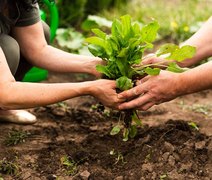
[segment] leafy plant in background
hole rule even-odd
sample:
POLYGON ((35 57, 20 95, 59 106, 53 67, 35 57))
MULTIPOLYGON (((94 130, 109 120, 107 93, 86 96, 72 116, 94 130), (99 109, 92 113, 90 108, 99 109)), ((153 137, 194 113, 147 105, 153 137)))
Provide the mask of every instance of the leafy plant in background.
MULTIPOLYGON (((112 79, 116 80, 118 90, 122 91, 127 90, 133 87, 135 83, 136 79, 142 77, 146 75, 158 75, 160 72, 160 68, 152 67, 156 65, 160 67, 160 64, 156 64, 142 65, 142 57, 146 49, 152 48, 153 46, 152 42, 156 39, 158 28, 159 30, 159 25, 155 20, 146 25, 142 27, 140 25, 138 22, 131 22, 131 15, 125 15, 120 18, 120 20, 116 19, 113 21, 111 29, 111 34, 107 34, 99 29, 92 29, 92 32, 97 36, 90 37, 86 39, 86 42, 89 43, 88 47, 91 53, 95 56, 102 58, 106 63, 106 65, 99 65, 95 68, 100 72, 103 73, 108 79, 112 79)), ((183 61, 184 59, 189 58, 193 56, 195 52, 195 48, 190 46, 186 46, 180 47, 174 44, 164 44, 157 52, 157 56, 166 55, 166 59, 169 60, 183 61)), ((141 125, 138 115, 136 110, 131 109, 129 110, 124 110, 119 119, 124 122, 123 135, 123 140, 127 141, 129 137, 133 138, 137 133, 137 125, 141 125)), ((171 62, 166 66, 167 70, 176 72, 180 72, 185 71, 175 64, 175 62, 171 62)), ((119 124, 114 127, 111 132, 111 136, 119 133, 122 127, 119 120, 119 124)))
POLYGON ((186 22, 182 23, 183 22, 178 23, 177 21, 172 21, 170 24, 171 34, 171 38, 177 42, 179 43, 182 42, 186 40, 190 37, 196 32, 197 32, 198 28, 199 30, 200 28, 203 24, 203 22, 195 22, 194 24, 190 25, 186 22))
POLYGON ((72 28, 66 28, 68 29, 60 28, 57 31, 56 39, 59 46, 63 48, 65 50, 74 53, 79 53, 79 50, 83 48, 82 42, 83 43, 84 41, 84 37, 81 33, 76 31, 72 28))
MULTIPOLYGON (((81 54, 86 55, 91 55, 86 46, 83 46, 83 41, 84 43, 85 38, 83 34, 77 31, 73 28, 59 28, 57 31, 56 36, 56 40, 59 46, 65 50, 66 51, 73 53, 81 54)), ((89 15, 87 19, 82 23, 81 28, 82 28, 84 32, 90 32, 90 29, 93 28, 111 28, 112 22, 102 17, 91 15, 89 15)))
POLYGON ((60 14, 60 26, 63 27, 69 27, 71 26, 78 27, 84 19, 86 19, 88 15, 92 14, 96 14, 101 11, 108 9, 112 7, 116 7, 119 6, 119 5, 127 2, 127 0, 58 0, 56 1, 60 14))
POLYGON ((84 18, 85 14, 85 8, 87 1, 88 0, 58 0, 57 2, 57 6, 59 10, 60 14, 60 26, 63 27, 70 27, 70 25, 72 25, 76 27, 84 18))
POLYGON ((101 28, 99 27, 103 28, 101 27, 111 28, 112 22, 113 21, 106 20, 108 19, 102 17, 93 15, 89 15, 85 21, 83 21, 83 23, 81 25, 81 29, 84 31, 90 31, 90 29, 95 28, 101 28))

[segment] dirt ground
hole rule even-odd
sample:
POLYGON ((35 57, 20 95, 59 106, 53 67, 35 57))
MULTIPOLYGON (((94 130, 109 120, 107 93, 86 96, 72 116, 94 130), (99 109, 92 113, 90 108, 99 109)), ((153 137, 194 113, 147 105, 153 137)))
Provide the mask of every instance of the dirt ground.
MULTIPOLYGON (((39 120, 36 124, 24 126, 12 124, 1 123, 0 128, 0 160, 15 163, 17 168, 17 175, 7 175, 5 170, 0 168, 0 176, 6 180, 14 179, 29 180, 72 180, 82 180, 86 179, 95 180, 155 180, 159 179, 188 180, 192 179, 197 180, 208 180, 212 179, 212 91, 206 91, 196 94, 184 96, 170 102, 156 106, 145 112, 138 113, 144 125, 138 129, 138 136, 123 143, 121 134, 114 136, 109 135, 112 125, 116 124, 117 120, 113 114, 109 117, 91 109, 91 106, 97 104, 96 100, 89 96, 76 98, 66 101, 66 104, 57 104, 45 107, 37 108, 30 111, 38 116, 39 120), (14 130, 25 132, 29 133, 24 142, 11 146, 4 145, 8 137, 8 133, 14 130), (189 121, 198 124, 199 130, 197 130, 188 125, 189 121)), ((88 80, 90 77, 82 75, 71 75, 67 76, 63 75, 50 74, 48 82, 64 82, 88 80)))

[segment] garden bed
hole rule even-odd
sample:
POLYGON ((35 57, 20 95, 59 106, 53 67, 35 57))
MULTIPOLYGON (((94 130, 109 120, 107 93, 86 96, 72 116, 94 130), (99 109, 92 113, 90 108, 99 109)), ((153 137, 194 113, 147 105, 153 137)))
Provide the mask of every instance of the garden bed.
MULTIPOLYGON (((145 112, 140 112, 140 116, 143 121, 143 127, 138 129, 138 136, 123 143, 121 134, 114 136, 109 135, 111 128, 117 121, 114 115, 109 117, 101 114, 96 111, 91 109, 92 105, 98 103, 91 97, 81 97, 70 100, 63 104, 55 105, 34 109, 33 113, 37 114, 39 120, 35 125, 29 126, 22 126, 11 124, 1 124, 0 129, 0 141, 1 145, 0 152, 0 160, 3 159, 8 162, 12 162, 17 165, 17 175, 7 175, 2 173, 3 179, 68 179, 80 179, 109 180, 114 179, 118 180, 127 179, 137 180, 158 179, 174 179, 178 180, 182 179, 209 180, 212 176, 211 170, 212 168, 212 118, 211 103, 212 95, 211 91, 205 91, 203 92, 179 98, 171 102, 157 106, 145 112), (29 133, 24 142, 13 146, 6 146, 5 143, 8 134, 13 129, 29 133), (194 122, 198 125, 199 130, 191 127, 187 122, 194 122)), ((51 75, 49 81, 62 81, 84 80, 84 76, 70 76, 57 76, 51 75)))

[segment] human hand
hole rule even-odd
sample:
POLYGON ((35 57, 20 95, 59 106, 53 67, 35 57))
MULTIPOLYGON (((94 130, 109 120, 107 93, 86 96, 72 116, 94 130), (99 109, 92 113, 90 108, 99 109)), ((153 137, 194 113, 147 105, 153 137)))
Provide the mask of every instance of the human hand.
POLYGON ((91 95, 92 95, 98 99, 102 104, 108 107, 115 108, 113 109, 118 109, 118 105, 122 102, 124 102, 124 100, 118 98, 118 94, 116 92, 116 82, 112 80, 107 80, 102 79, 94 81, 92 83, 91 91, 91 95))
POLYGON ((141 110, 146 110, 150 108, 154 105, 157 105, 164 102, 169 101, 175 98, 180 95, 181 95, 181 88, 182 84, 181 79, 181 74, 174 73, 167 71, 161 71, 160 75, 154 76, 147 76, 142 79, 138 81, 137 86, 129 90, 122 92, 117 96, 121 99, 126 99, 130 100, 119 105, 119 110, 135 108, 141 110))
POLYGON ((90 73, 93 75, 97 78, 101 78, 102 76, 102 74, 96 70, 96 66, 99 65, 105 65, 105 62, 100 58, 96 57, 95 56, 93 60, 89 62, 90 64, 89 63, 90 73))
POLYGON ((170 60, 166 60, 162 57, 157 57, 156 54, 149 54, 143 58, 142 61, 142 65, 150 65, 154 67, 159 67, 161 69, 165 69, 168 65, 170 62, 174 62, 170 60))

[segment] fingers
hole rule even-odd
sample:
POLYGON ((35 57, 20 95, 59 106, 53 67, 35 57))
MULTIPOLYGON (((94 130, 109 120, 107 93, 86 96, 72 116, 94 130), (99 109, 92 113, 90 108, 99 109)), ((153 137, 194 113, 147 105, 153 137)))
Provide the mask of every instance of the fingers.
POLYGON ((140 85, 138 86, 137 86, 129 90, 123 92, 119 94, 118 93, 118 98, 123 99, 131 99, 140 95, 144 93, 145 93, 144 88, 143 89, 141 85, 140 85))
POLYGON ((149 80, 151 77, 152 76, 147 75, 149 76, 146 76, 139 80, 137 80, 136 84, 137 86, 142 84, 149 80))
POLYGON ((149 95, 150 94, 144 94, 144 95, 132 100, 128 102, 122 103, 123 104, 119 105, 119 109, 121 110, 135 108, 139 108, 143 106, 146 108, 149 108, 155 104, 152 101, 151 103, 151 99, 149 95))
POLYGON ((156 104, 153 102, 149 102, 145 104, 144 105, 137 108, 139 110, 145 111, 149 109, 154 105, 156 104))

